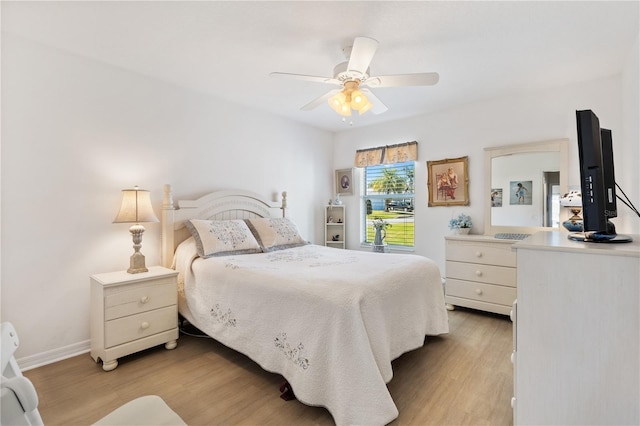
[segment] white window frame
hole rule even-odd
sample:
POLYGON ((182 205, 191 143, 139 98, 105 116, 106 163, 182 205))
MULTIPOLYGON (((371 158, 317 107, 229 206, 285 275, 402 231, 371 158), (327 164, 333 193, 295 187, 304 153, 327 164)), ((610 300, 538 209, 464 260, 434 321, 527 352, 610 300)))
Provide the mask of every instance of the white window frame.
MULTIPOLYGON (((414 161, 407 161, 409 162, 374 166, 367 166, 362 169, 361 190, 361 198, 360 203, 361 209, 360 222, 361 226, 360 239, 362 246, 371 246, 374 241, 367 241, 367 230, 368 226, 367 219, 367 208, 366 199, 377 200, 385 200, 389 199, 394 200, 411 200, 410 211, 405 212, 404 209, 397 210, 401 217, 406 214, 406 218, 411 217, 411 221, 414 222, 413 240, 413 244, 388 244, 388 247, 395 250, 405 250, 412 251, 415 247, 415 223, 414 219, 415 205, 415 172, 416 166, 414 161), (410 192, 398 193, 368 194, 368 190, 367 170, 375 167, 388 168, 402 168, 408 166, 409 164, 412 168, 413 181, 409 184, 410 192)), ((393 221, 396 219, 391 219, 392 227, 388 229, 389 236, 391 236, 393 231, 393 221)))

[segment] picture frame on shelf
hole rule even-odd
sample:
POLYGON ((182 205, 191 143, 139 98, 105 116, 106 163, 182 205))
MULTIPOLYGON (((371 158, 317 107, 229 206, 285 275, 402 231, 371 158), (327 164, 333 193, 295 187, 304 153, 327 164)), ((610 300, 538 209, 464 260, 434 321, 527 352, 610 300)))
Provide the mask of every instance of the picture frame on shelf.
POLYGON ((336 195, 353 195, 353 169, 341 169, 335 171, 335 177, 336 195))
POLYGON ((443 206, 465 206, 470 204, 468 186, 469 181, 468 168, 468 156, 453 158, 435 161, 427 161, 428 173, 428 181, 427 181, 429 197, 428 202, 428 207, 443 206))

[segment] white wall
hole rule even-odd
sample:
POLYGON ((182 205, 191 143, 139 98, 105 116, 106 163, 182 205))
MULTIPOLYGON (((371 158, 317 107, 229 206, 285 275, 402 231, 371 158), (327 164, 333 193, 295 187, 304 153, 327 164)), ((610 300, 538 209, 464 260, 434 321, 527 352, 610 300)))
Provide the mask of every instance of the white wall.
MULTIPOLYGON (((579 185, 579 176, 575 116, 576 109, 592 109, 599 116, 602 126, 613 129, 614 140, 617 180, 634 195, 633 200, 637 205, 640 201, 637 189, 639 180, 638 167, 638 138, 628 137, 629 129, 638 125, 637 102, 635 106, 636 115, 623 114, 623 77, 619 75, 594 81, 527 94, 517 95, 467 105, 454 109, 361 129, 352 129, 336 135, 334 158, 336 168, 352 167, 355 149, 378 146, 416 140, 419 145, 419 160, 416 165, 415 224, 416 240, 415 253, 435 259, 444 274, 444 236, 449 233, 448 220, 462 211, 471 215, 474 223, 472 233, 482 234, 484 228, 483 203, 487 197, 483 195, 484 182, 483 151, 486 147, 564 138, 569 138, 570 186, 579 185), (427 207, 428 195, 426 161, 469 156, 469 179, 470 205, 466 207, 427 207), (636 160, 626 160, 629 155, 636 160)), ((346 235, 348 248, 359 249, 359 225, 353 218, 360 214, 358 195, 343 198, 351 218, 346 235)), ((619 233, 639 233, 639 220, 616 221, 619 233)), ((638 73, 624 86, 636 85, 636 98, 638 73)), ((355 173, 355 185, 359 191, 361 173, 355 173)), ((628 208, 619 205, 619 211, 628 208)))
MULTIPOLYGON (((620 149, 618 135, 613 135, 613 142, 615 150, 616 180, 637 208, 640 209, 640 84, 640 34, 639 34, 629 56, 622 75, 622 103, 624 124, 621 134, 624 144, 620 149)), ((618 227, 629 233, 640 234, 640 219, 628 208, 618 202, 618 213, 619 217, 616 221, 618 227)))
MULTIPOLYGON (((288 121, 280 117, 242 107, 14 37, 2 35, 2 235, 1 320, 13 322, 22 337, 18 356, 24 366, 89 348, 89 274, 126 269, 133 249, 127 224, 112 224, 120 202, 120 190, 136 185, 150 190, 156 213, 159 217, 163 184, 172 183, 176 200, 197 197, 212 190, 231 188, 248 189, 267 196, 288 190, 290 213, 305 237, 315 242, 322 242, 322 207, 332 193, 333 155, 332 134, 288 121)), ((147 224, 142 249, 149 266, 160 263, 160 224, 147 224)))

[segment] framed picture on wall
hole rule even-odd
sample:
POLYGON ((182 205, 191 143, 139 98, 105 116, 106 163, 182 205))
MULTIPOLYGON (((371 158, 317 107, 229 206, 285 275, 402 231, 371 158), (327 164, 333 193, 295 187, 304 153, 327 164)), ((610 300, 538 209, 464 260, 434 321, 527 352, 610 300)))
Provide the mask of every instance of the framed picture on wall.
POLYGON ((510 205, 532 205, 532 181, 531 180, 527 181, 510 181, 510 205))
POLYGON ((335 174, 336 194, 345 195, 353 195, 353 173, 352 169, 344 169, 340 170, 336 170, 335 174))
POLYGON ((503 188, 493 188, 492 187, 490 196, 491 202, 491 207, 502 207, 503 188))
POLYGON ((458 206, 469 205, 468 179, 468 156, 456 158, 433 161, 427 161, 428 173, 428 189, 429 195, 428 206, 458 206))

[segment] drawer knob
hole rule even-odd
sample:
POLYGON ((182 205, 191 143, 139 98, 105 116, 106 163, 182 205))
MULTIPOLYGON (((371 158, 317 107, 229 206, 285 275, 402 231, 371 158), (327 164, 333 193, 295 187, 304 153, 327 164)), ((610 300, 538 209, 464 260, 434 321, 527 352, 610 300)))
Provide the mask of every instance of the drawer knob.
POLYGON ((477 295, 482 295, 483 293, 484 292, 480 289, 476 289, 475 291, 477 295))
POLYGON ((150 325, 149 322, 145 321, 141 323, 141 329, 145 330, 145 329, 149 328, 150 325))
POLYGON ((482 271, 478 270, 476 270, 475 274, 479 277, 483 275, 482 271))
POLYGON ((142 304, 146 304, 149 300, 149 297, 145 295, 141 297, 140 301, 142 304))
POLYGON ((476 257, 480 258, 483 255, 482 252, 479 251, 475 253, 476 257))

